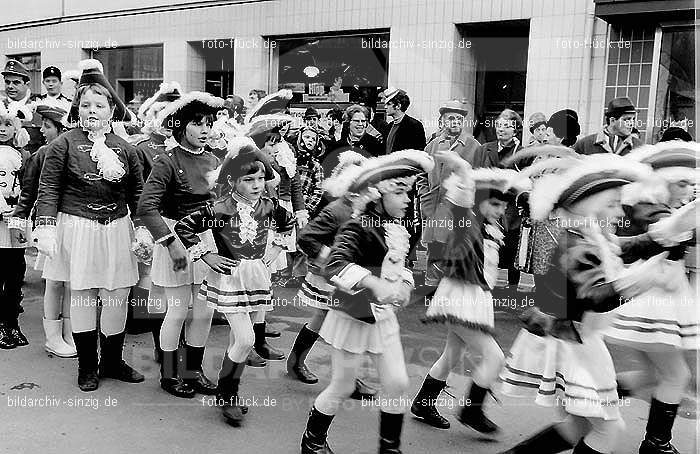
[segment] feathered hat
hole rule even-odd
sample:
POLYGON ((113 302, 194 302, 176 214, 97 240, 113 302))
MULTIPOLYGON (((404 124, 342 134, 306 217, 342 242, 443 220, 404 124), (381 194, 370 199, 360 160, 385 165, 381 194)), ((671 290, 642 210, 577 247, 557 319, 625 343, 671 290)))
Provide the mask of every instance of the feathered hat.
MULTIPOLYGON (((243 135, 256 139, 266 133, 282 128, 293 121, 293 117, 284 113, 292 99, 292 91, 288 89, 282 89, 263 98, 254 108, 247 112, 244 122, 246 129, 243 135)), ((258 139, 255 143, 259 143, 258 139)))
POLYGON ((138 110, 137 118, 143 122, 146 129, 154 129, 157 113, 170 103, 181 97, 182 89, 178 82, 172 81, 161 83, 157 92, 152 96, 144 101, 138 110))
MULTIPOLYGON (((552 145, 546 144, 540 146, 523 148, 504 160, 501 164, 505 167, 510 167, 515 163, 527 160, 532 160, 533 165, 543 160, 553 158, 578 159, 582 156, 569 147, 558 145, 552 145)), ((532 169, 530 167, 523 170, 528 172, 528 176, 532 176, 546 169, 539 167, 532 169)))
POLYGON ((518 195, 531 189, 531 180, 523 176, 517 171, 511 169, 491 168, 472 169, 468 174, 470 179, 474 181, 476 190, 475 199, 480 200, 488 198, 495 198, 505 201, 510 201, 515 199, 518 195))
POLYGON ((268 158, 262 153, 251 139, 247 137, 234 137, 227 140, 227 152, 220 166, 209 174, 207 177, 211 188, 216 184, 226 184, 229 175, 233 178, 237 178, 244 175, 241 172, 242 167, 247 164, 252 162, 259 161, 264 164, 265 172, 265 179, 269 181, 274 179, 274 173, 268 158))
POLYGON ((632 206, 638 203, 667 203, 669 195, 667 183, 679 182, 684 180, 696 184, 700 178, 698 167, 700 163, 700 143, 694 142, 669 141, 671 142, 660 142, 654 145, 645 145, 630 152, 625 158, 631 161, 643 163, 650 165, 654 171, 654 180, 633 183, 623 189, 623 204, 632 206))
POLYGON ((588 197, 605 190, 623 186, 632 182, 645 179, 651 177, 651 169, 648 165, 626 159, 617 155, 607 154, 596 154, 584 156, 579 159, 564 159, 554 158, 543 161, 540 165, 558 170, 559 173, 545 175, 536 181, 529 200, 531 216, 537 220, 545 220, 554 209, 561 208, 569 208, 574 204, 588 197))
POLYGON ((46 105, 38 105, 36 108, 36 113, 42 117, 51 120, 56 124, 65 128, 67 124, 67 118, 68 112, 60 108, 46 105))
POLYGON ((341 153, 338 158, 339 162, 333 169, 330 176, 323 181, 322 186, 327 193, 333 197, 339 197, 338 190, 340 188, 350 187, 346 179, 355 177, 352 170, 363 164, 368 158, 352 150, 348 150, 341 153))
POLYGON ((215 115, 217 110, 221 109, 224 103, 223 99, 204 92, 196 91, 192 91, 180 96, 179 98, 169 103, 160 110, 156 115, 155 125, 170 129, 180 129, 185 127, 192 119, 198 113, 210 115, 215 115))
MULTIPOLYGON (((81 71, 81 75, 78 84, 78 88, 84 85, 93 84, 102 85, 110 94, 115 106, 114 112, 112 116, 112 120, 119 121, 131 121, 132 116, 126 107, 124 103, 119 97, 114 89, 104 75, 102 63, 95 59, 87 59, 79 62, 78 66, 81 71)), ((79 120, 78 108, 80 100, 77 95, 73 101, 68 117, 68 121, 72 123, 79 120)))

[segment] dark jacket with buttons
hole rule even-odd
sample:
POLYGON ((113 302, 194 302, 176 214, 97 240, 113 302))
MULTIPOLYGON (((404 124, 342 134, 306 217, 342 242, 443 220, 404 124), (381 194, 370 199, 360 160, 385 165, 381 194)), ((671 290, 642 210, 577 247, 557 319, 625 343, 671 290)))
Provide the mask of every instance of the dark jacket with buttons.
POLYGON ((163 219, 179 220, 205 206, 207 202, 215 198, 214 190, 210 186, 207 180, 207 174, 217 168, 219 164, 218 158, 208 151, 198 154, 191 153, 180 147, 176 147, 155 156, 153 168, 146 182, 142 195, 138 202, 137 217, 137 224, 146 226, 157 243, 161 242, 174 235, 163 219))
POLYGON ((145 136, 135 143, 134 144, 137 150, 139 159, 143 169, 144 180, 146 180, 152 171, 154 159, 155 156, 165 150, 165 137, 158 134, 153 133, 148 136, 145 136))
POLYGON ((135 212, 138 199, 143 187, 142 171, 135 148, 113 133, 106 134, 106 145, 116 153, 124 168, 125 174, 117 181, 109 181, 102 178, 99 173, 96 162, 92 160, 90 154, 93 144, 88 138, 88 133, 80 129, 74 129, 62 134, 48 145, 40 180, 37 204, 37 225, 54 224, 58 211, 106 224, 135 212))
POLYGON ((48 146, 46 145, 39 148, 39 150, 28 158, 24 166, 24 173, 22 178, 21 191, 18 203, 15 207, 13 215, 24 219, 28 219, 37 199, 39 187, 41 171, 44 163, 48 146))

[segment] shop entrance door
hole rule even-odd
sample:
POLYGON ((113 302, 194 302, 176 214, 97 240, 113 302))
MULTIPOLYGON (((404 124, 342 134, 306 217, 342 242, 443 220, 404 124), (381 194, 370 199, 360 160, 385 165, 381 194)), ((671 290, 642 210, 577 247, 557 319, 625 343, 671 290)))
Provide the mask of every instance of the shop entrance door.
POLYGON ((529 36, 529 20, 524 20, 466 24, 460 26, 461 37, 470 41, 476 64, 476 74, 474 100, 474 136, 482 143, 495 140, 493 122, 500 112, 507 108, 515 111, 523 117, 524 112, 529 36))
MULTIPOLYGON (((204 60, 205 66, 205 91, 216 96, 224 98, 229 95, 234 94, 234 50, 229 46, 213 45, 209 46, 205 44, 201 46, 201 56, 204 60)), ((210 40, 213 42, 222 42, 222 40, 210 40)))

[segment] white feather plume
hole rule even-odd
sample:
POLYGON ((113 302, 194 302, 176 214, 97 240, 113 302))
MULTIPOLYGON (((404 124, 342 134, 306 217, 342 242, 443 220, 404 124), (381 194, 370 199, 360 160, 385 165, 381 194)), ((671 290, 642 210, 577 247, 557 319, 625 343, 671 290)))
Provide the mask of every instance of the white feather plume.
POLYGON ((82 72, 89 69, 98 69, 102 73, 104 73, 104 69, 102 64, 99 60, 93 59, 83 59, 78 64, 78 69, 82 72))

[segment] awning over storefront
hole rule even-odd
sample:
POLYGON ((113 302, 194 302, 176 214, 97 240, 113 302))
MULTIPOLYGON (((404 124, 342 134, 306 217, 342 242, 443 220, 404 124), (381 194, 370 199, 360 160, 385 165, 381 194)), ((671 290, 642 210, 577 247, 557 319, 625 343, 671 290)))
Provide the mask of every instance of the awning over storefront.
POLYGON ((634 15, 655 15, 657 20, 674 20, 693 19, 694 0, 594 0, 596 5, 595 10, 595 15, 604 19, 609 22, 620 20, 625 16, 634 15))

